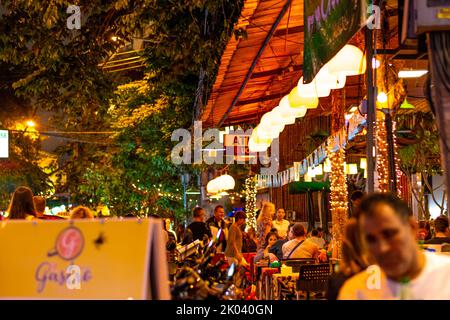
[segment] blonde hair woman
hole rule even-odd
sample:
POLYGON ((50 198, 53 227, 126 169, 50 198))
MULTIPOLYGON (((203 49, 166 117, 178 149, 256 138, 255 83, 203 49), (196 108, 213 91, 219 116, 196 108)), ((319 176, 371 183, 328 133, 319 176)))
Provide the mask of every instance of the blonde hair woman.
POLYGON ((272 202, 267 202, 263 204, 260 214, 257 219, 257 228, 256 233, 258 241, 258 250, 266 247, 265 240, 266 236, 270 231, 272 227, 273 222, 273 217, 275 213, 275 206, 272 202))
POLYGON ((92 212, 89 208, 82 206, 78 206, 72 210, 70 217, 72 219, 93 219, 94 217, 93 213, 92 212))

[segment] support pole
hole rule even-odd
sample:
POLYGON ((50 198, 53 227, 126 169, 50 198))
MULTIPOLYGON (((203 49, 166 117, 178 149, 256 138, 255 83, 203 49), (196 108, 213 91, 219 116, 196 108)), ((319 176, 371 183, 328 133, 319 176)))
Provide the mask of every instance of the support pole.
POLYGON ((369 193, 374 192, 374 174, 375 170, 374 147, 374 125, 376 113, 375 106, 375 89, 373 85, 373 71, 372 67, 373 49, 373 32, 370 28, 366 28, 365 33, 365 43, 367 54, 366 53, 367 69, 366 74, 367 82, 367 127, 366 142, 367 148, 366 152, 367 156, 367 190, 369 193))

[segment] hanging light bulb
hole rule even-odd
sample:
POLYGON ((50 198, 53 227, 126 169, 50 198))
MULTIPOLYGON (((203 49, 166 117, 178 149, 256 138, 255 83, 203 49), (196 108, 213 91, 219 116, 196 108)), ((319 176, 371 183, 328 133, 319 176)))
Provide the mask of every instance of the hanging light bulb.
POLYGON ((367 169, 367 158, 361 158, 360 161, 360 168, 363 169, 367 169))
POLYGON ((379 68, 381 64, 379 60, 374 57, 373 59, 372 57, 372 69, 376 69, 379 68))
POLYGON ((346 44, 327 64, 330 72, 336 74, 342 74, 346 76, 352 76, 362 74, 364 74, 366 70, 366 60, 362 51, 358 47, 351 45, 346 44))
POLYGON ((377 101, 382 104, 385 104, 387 102, 388 98, 386 93, 384 92, 380 92, 377 96, 377 101))
POLYGON ((312 109, 317 108, 319 101, 317 96, 310 97, 306 97, 300 96, 298 91, 298 87, 293 88, 288 96, 289 103, 290 105, 293 109, 300 108, 304 107, 308 109, 312 109))
POLYGON ((331 163, 329 158, 326 158, 325 162, 324 163, 323 171, 327 173, 331 172, 331 163))

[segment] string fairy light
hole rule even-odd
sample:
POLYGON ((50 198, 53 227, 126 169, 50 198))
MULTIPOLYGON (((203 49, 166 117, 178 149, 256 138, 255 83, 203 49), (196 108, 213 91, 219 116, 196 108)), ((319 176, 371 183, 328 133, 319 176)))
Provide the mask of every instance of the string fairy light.
POLYGON ((377 148, 376 167, 378 178, 378 190, 381 192, 389 192, 389 166, 388 153, 387 132, 385 124, 384 119, 380 119, 376 121, 376 140, 377 148))
POLYGON ((396 121, 393 121, 393 130, 394 134, 393 135, 394 155, 394 161, 396 176, 397 188, 396 192, 399 197, 402 197, 401 182, 402 170, 401 172, 400 166, 400 162, 398 152, 398 147, 396 133, 395 135, 396 129, 396 121))
POLYGON ((256 181, 255 176, 251 175, 246 178, 245 183, 245 188, 244 192, 245 200, 245 210, 247 217, 247 221, 246 223, 247 229, 252 227, 256 229, 256 205, 257 185, 256 181))
POLYGON ((337 258, 341 258, 342 250, 341 251, 343 236, 343 227, 346 224, 348 216, 348 202, 347 177, 344 171, 345 153, 345 149, 340 149, 336 152, 331 152, 330 147, 328 154, 331 164, 330 183, 331 197, 330 202, 333 225, 339 227, 333 227, 333 237, 335 245, 333 249, 333 253, 337 258))

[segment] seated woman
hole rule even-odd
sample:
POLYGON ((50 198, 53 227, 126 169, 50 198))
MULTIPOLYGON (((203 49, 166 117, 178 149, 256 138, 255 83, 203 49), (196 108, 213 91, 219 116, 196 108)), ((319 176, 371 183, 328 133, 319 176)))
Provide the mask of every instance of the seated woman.
POLYGON ((267 244, 265 248, 261 248, 257 253, 255 257, 254 261, 257 262, 263 259, 268 259, 269 263, 271 263, 278 260, 277 256, 270 252, 271 247, 276 243, 278 239, 277 234, 273 232, 269 232, 266 237, 265 242, 267 244))

